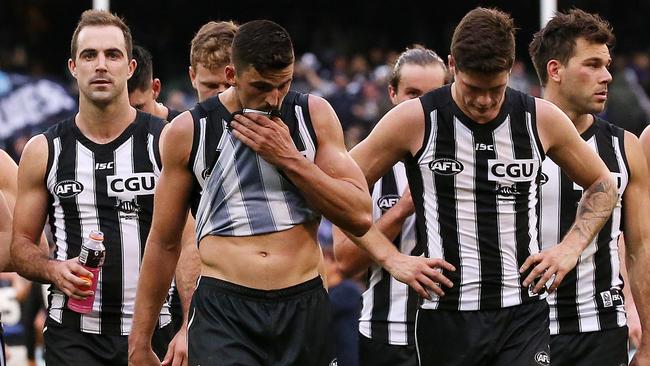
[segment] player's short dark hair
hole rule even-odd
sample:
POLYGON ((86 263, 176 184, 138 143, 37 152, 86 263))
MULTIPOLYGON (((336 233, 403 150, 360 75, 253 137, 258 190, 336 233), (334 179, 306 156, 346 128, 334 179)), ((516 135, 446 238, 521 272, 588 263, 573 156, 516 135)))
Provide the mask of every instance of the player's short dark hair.
POLYGON ((436 65, 436 64, 441 66, 446 75, 447 69, 445 63, 435 51, 428 49, 418 44, 417 43, 400 54, 393 67, 391 77, 388 84, 396 91, 397 91, 400 80, 402 67, 407 64, 412 64, 421 66, 436 65))
POLYGON ((133 46, 133 59, 135 59, 137 66, 132 76, 127 83, 129 93, 130 93, 136 90, 145 91, 151 88, 151 84, 153 77, 152 57, 149 51, 138 45, 133 46))
POLYGON ((78 35, 83 28, 89 26, 116 26, 121 30, 124 36, 126 51, 128 60, 131 60, 132 56, 132 38, 130 30, 122 18, 107 11, 90 9, 83 12, 71 39, 71 57, 74 61, 75 57, 76 59, 78 35))
POLYGON ((239 73, 252 66, 256 70, 261 73, 271 70, 278 70, 286 68, 294 63, 294 55, 292 41, 287 31, 279 25, 271 21, 265 20, 254 20, 246 23, 240 26, 238 31, 233 40, 232 47, 232 61, 239 73))
POLYGON ((478 7, 466 14, 457 26, 453 34, 451 45, 451 54, 454 59, 456 67, 459 71, 464 71, 484 73, 495 73, 510 70, 514 62, 515 56, 515 29, 514 22, 510 15, 498 9, 478 7))
POLYGON ((191 41, 190 58, 190 64, 195 70, 199 64, 208 69, 213 69, 219 67, 224 67, 230 63, 231 59, 231 47, 233 39, 238 29, 238 25, 232 21, 210 21, 202 26, 191 41))
POLYGON ((582 38, 591 43, 604 44, 610 49, 614 46, 615 38, 611 25, 597 14, 591 14, 579 9, 572 9, 565 13, 559 12, 539 31, 534 35, 529 47, 529 53, 541 83, 544 87, 548 83, 547 65, 550 60, 556 60, 565 65, 574 54, 577 39, 582 38))

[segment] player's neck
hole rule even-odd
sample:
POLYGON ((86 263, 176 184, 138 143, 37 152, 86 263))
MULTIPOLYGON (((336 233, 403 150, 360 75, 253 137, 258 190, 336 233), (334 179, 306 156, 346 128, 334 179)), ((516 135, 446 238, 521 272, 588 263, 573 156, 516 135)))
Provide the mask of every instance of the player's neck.
POLYGON ((80 95, 79 112, 75 119, 75 123, 84 135, 91 140, 97 143, 106 143, 111 141, 117 137, 135 120, 136 110, 129 106, 128 97, 125 93, 124 98, 119 97, 111 103, 99 105, 91 102, 80 95))
POLYGON ((169 113, 169 109, 161 103, 155 102, 154 104, 154 108, 155 110, 153 115, 164 120, 168 120, 169 113))
POLYGON ((219 99, 226 109, 231 113, 242 110, 243 106, 241 104, 238 96, 235 87, 231 87, 226 90, 218 95, 219 99))
POLYGON ((561 97, 559 93, 555 92, 551 89, 545 89, 543 96, 544 99, 551 102, 564 112, 567 115, 574 125, 579 134, 583 133, 593 124, 594 120, 593 116, 589 113, 584 113, 583 111, 579 111, 561 97))

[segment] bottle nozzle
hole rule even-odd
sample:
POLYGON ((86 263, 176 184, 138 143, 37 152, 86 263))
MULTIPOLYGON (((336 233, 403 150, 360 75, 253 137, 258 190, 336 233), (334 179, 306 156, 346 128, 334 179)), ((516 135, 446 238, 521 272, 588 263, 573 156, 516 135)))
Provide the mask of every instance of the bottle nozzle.
POLYGON ((89 233, 89 238, 93 240, 99 241, 103 241, 104 237, 104 233, 98 230, 91 230, 90 235, 89 233))

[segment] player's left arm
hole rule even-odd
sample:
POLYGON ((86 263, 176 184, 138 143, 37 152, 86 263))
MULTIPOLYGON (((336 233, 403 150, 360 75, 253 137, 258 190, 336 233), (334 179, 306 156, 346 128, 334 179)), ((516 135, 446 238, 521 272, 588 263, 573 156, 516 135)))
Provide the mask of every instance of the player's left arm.
POLYGON ((312 207, 319 211, 334 224, 356 235, 360 236, 367 232, 372 223, 370 197, 365 179, 360 169, 348 153, 343 142, 343 134, 339 120, 329 103, 322 98, 310 95, 308 103, 311 118, 318 144, 314 164, 299 153, 292 140, 287 125, 277 117, 269 118, 256 114, 237 115, 232 124, 234 135, 270 163, 283 170, 288 177, 300 190, 312 207))
POLYGON ((529 267, 534 266, 530 273, 522 283, 526 287, 539 276, 533 291, 537 293, 552 279, 549 289, 551 293, 557 288, 567 273, 574 268, 581 253, 602 228, 610 216, 618 196, 615 182, 609 170, 597 154, 580 136, 569 118, 558 108, 548 101, 536 99, 538 133, 546 153, 569 177, 573 181, 585 189, 577 208, 577 213, 574 223, 559 244, 529 257, 521 267, 519 272, 524 273, 529 267))
POLYGON ((650 364, 650 338, 646 336, 650 325, 650 278, 647 272, 650 267, 650 222, 648 221, 647 210, 650 204, 648 173, 649 169, 648 162, 650 155, 650 134, 645 130, 641 137, 641 142, 629 132, 625 132, 625 148, 630 170, 630 178, 623 195, 624 225, 623 230, 625 237, 625 266, 627 270, 629 285, 641 325, 641 340, 638 345, 632 365, 650 364))

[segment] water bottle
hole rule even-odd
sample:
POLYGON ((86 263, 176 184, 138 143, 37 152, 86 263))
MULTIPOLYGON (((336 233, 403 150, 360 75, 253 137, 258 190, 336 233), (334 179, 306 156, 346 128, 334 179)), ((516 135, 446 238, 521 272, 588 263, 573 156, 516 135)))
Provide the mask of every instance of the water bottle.
POLYGON ((79 276, 87 281, 88 285, 78 288, 82 290, 87 290, 89 286, 93 293, 84 300, 78 300, 70 298, 67 305, 69 309, 76 312, 85 314, 91 312, 93 307, 100 269, 104 262, 105 254, 105 248, 103 244, 104 234, 100 231, 96 230, 92 230, 87 239, 85 239, 81 247, 81 251, 78 259, 80 264, 87 270, 93 274, 92 279, 84 276, 79 276))

